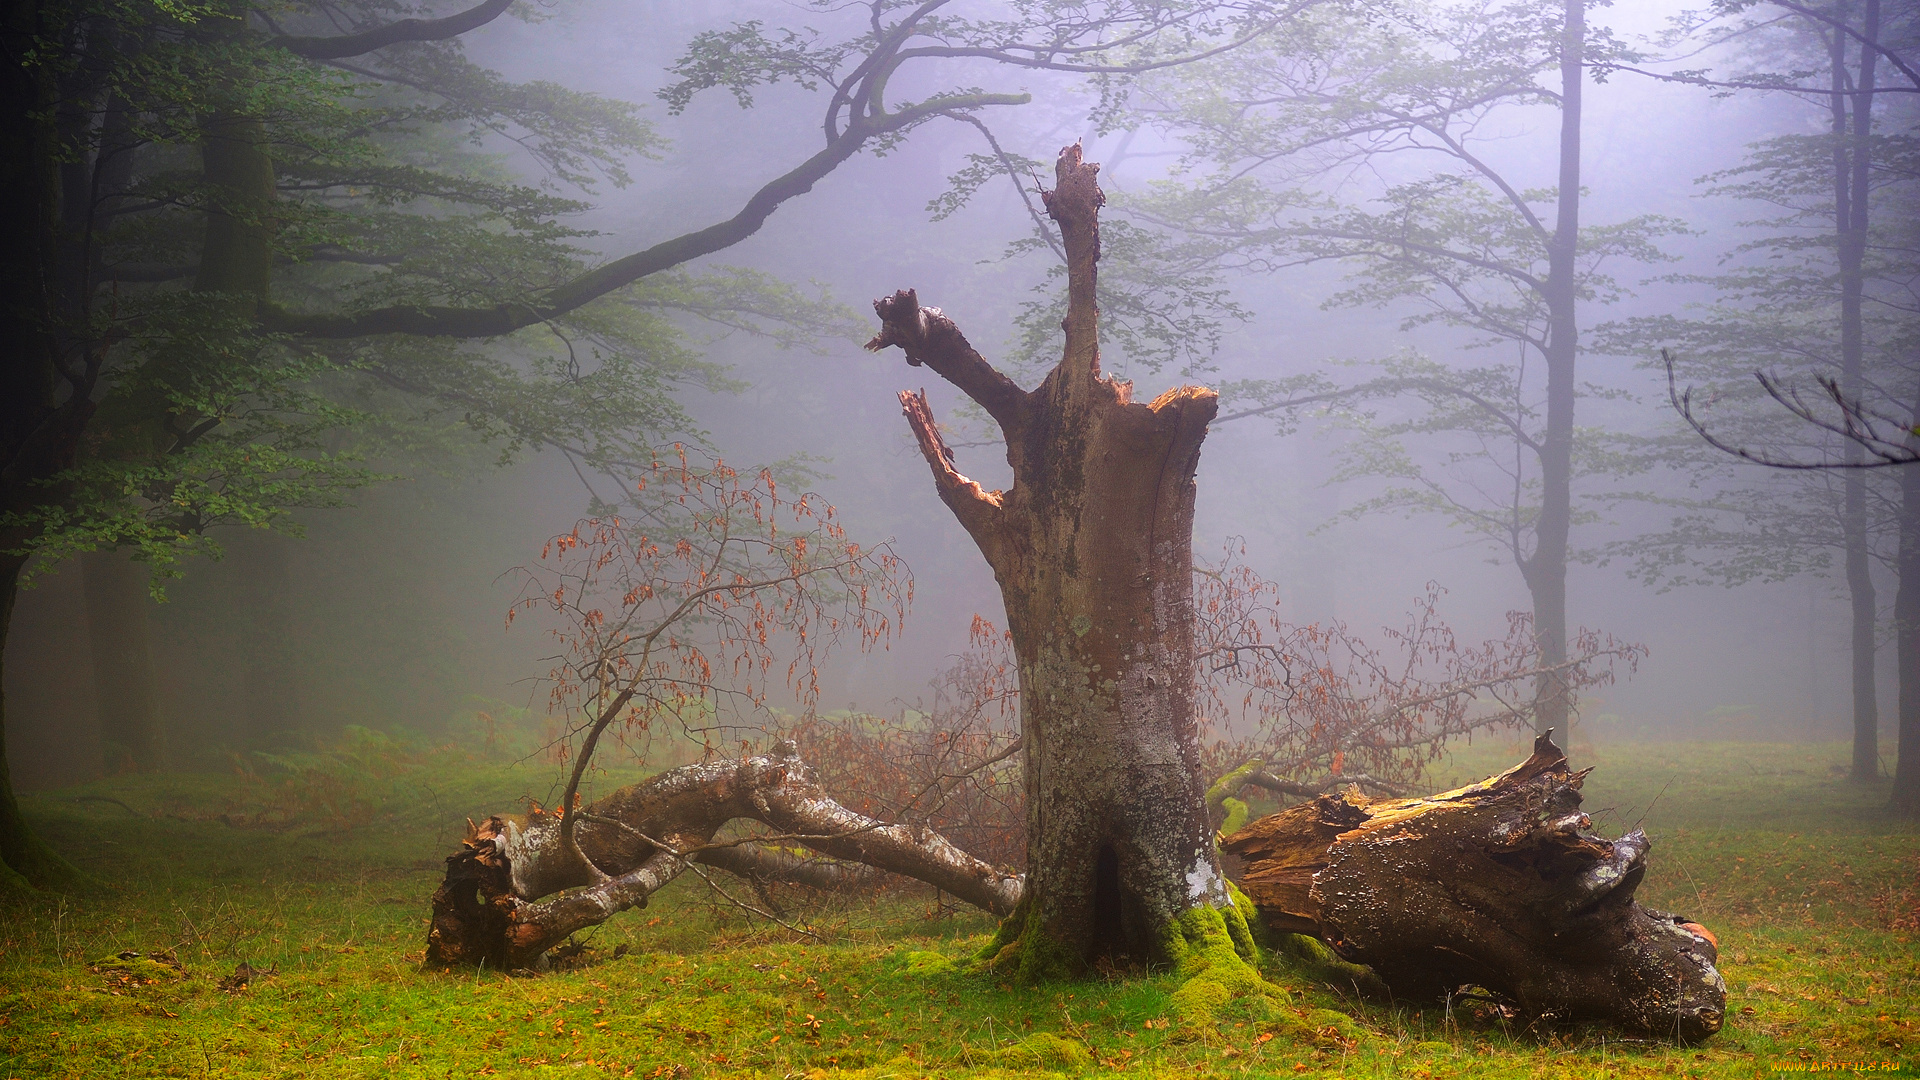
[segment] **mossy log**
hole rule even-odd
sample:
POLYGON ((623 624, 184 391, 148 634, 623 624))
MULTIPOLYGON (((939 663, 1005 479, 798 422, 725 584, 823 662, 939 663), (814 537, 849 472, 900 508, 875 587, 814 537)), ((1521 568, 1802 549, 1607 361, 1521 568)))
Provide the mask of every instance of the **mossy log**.
POLYGON ((1021 895, 1022 879, 974 858, 929 828, 876 821, 841 806, 820 788, 792 742, 781 742, 766 755, 677 767, 594 803, 576 814, 578 847, 592 865, 586 865, 561 841, 560 814, 495 815, 470 829, 461 849, 447 859, 447 876, 433 897, 426 961, 435 966, 478 965, 509 969, 529 967, 572 934, 637 906, 695 861, 746 877, 794 881, 825 889, 863 884, 876 868, 926 881, 965 901, 999 915, 1010 914, 1021 895), (752 844, 713 844, 719 829, 739 818, 758 821, 774 828, 784 844, 796 844, 855 865, 806 860, 752 844))
POLYGON ((1228 872, 1254 902, 1264 923, 1278 931, 1316 935, 1345 960, 1370 966, 1398 996, 1437 1001, 1468 986, 1479 988, 1534 1018, 1606 1020, 1646 1034, 1692 1041, 1713 1035, 1723 1022, 1726 992, 1712 935, 1688 917, 1646 909, 1633 896, 1646 871, 1650 840, 1638 829, 1614 841, 1595 836, 1580 806, 1584 772, 1572 772, 1548 734, 1539 737, 1529 760, 1497 776, 1461 789, 1422 798, 1371 801, 1356 789, 1330 794, 1249 823, 1222 844, 1228 872))

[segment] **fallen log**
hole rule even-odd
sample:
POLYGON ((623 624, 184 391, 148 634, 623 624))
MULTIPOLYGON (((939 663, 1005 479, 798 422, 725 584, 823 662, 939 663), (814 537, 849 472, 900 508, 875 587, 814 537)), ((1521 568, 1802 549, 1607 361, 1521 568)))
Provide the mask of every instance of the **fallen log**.
POLYGON ((433 896, 426 960, 435 966, 480 965, 510 970, 529 967, 574 933, 637 906, 697 860, 747 877, 776 878, 829 889, 858 883, 866 873, 857 867, 812 862, 744 842, 714 843, 714 837, 727 823, 746 818, 772 827, 779 842, 925 881, 967 902, 1004 917, 1018 901, 1023 880, 972 857, 929 828, 877 821, 843 807, 821 789, 792 742, 782 742, 765 755, 686 765, 616 792, 575 813, 577 854, 562 841, 559 812, 492 816, 470 829, 460 849, 447 859, 447 877, 433 896))
POLYGON ((1652 1035, 1694 1042, 1720 1030, 1727 987, 1714 966, 1718 949, 1711 934, 1687 917, 1645 909, 1633 897, 1644 875, 1650 842, 1640 829, 1611 842, 1595 835, 1579 806, 1585 772, 1573 772, 1548 735, 1540 736, 1529 760, 1497 776, 1462 789, 1422 798, 1371 800, 1352 787, 1249 823, 1222 844, 1228 872, 1253 901, 1266 925, 1278 931, 1318 936, 1343 959, 1371 967, 1398 996, 1436 1001, 1474 986, 1536 1019, 1605 1020, 1652 1035))

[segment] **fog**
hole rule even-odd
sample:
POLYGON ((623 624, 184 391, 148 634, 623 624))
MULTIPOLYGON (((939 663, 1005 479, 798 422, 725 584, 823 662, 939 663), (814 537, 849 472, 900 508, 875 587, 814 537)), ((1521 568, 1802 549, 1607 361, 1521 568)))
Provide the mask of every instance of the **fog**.
MULTIPOLYGON (((937 496, 895 394, 924 387, 938 417, 955 425, 959 469, 993 489, 1011 478, 1001 449, 965 434, 961 395, 928 369, 906 366, 899 351, 863 352, 872 299, 907 287, 954 318, 984 356, 997 362, 1018 348, 1016 318, 1054 264, 1047 249, 1006 254, 1034 226, 1010 179, 996 176, 958 214, 933 222, 926 207, 985 144, 967 124, 935 121, 880 155, 864 151, 782 207, 749 239, 694 265, 750 267, 845 305, 856 325, 796 346, 687 320, 686 343, 739 385, 677 392, 696 430, 675 433, 741 466, 804 457, 852 538, 890 543, 911 569, 915 596, 903 630, 880 651, 838 650, 827 666, 820 707, 888 711, 923 698, 933 675, 965 646, 972 615, 1003 620, 992 572, 937 496)), ((269 638, 282 635, 277 701, 288 729, 325 734, 350 724, 437 738, 481 711, 545 708, 546 642, 534 627, 505 621, 519 585, 509 572, 588 511, 589 491, 564 456, 537 448, 498 466, 499 447, 456 435, 453 450, 427 464, 388 454, 379 467, 407 477, 354 493, 350 508, 300 510, 298 540, 227 528, 228 558, 190 560, 147 615, 164 721, 177 764, 220 768, 225 753, 256 744, 247 680, 269 638), (285 630, 269 625, 246 576, 283 544, 285 630)), ((1598 743, 1702 739, 1830 742, 1851 731, 1848 598, 1837 555, 1822 573, 1662 590, 1628 577, 1631 555, 1573 561, 1568 572, 1569 622, 1648 647, 1638 672, 1580 696, 1576 738, 1598 743)), ((1388 487, 1380 478, 1338 478, 1342 457, 1363 435, 1309 409, 1289 431, 1262 417, 1217 424, 1201 452, 1195 553, 1213 559, 1231 537, 1244 542, 1247 563, 1279 584, 1292 622, 1343 622, 1360 635, 1395 624, 1430 581, 1447 590, 1442 611, 1463 641, 1499 636, 1530 596, 1510 556, 1433 515, 1394 511, 1348 516, 1388 487)), ((848 15, 797 5, 564 0, 529 20, 503 19, 466 36, 468 56, 516 81, 545 80, 637 104, 666 141, 655 160, 635 160, 631 186, 601 185, 571 224, 595 231, 584 243, 612 258, 732 214, 757 187, 818 149, 821 94, 787 83, 756 87, 750 110, 712 89, 676 116, 655 96, 693 35, 754 17, 773 25, 823 25, 848 15)), ((1708 194, 1698 178, 1737 164, 1749 145, 1776 135, 1822 131, 1822 108, 1781 94, 1727 94, 1618 73, 1587 88, 1582 158, 1586 224, 1668 214, 1693 231, 1660 240, 1674 262, 1607 266, 1629 293, 1582 303, 1583 341, 1602 323, 1683 313, 1711 290, 1661 277, 1716 273, 1721 258, 1758 234, 1755 205, 1708 194)), ((1411 351, 1448 367, 1507 362, 1512 348, 1470 348, 1469 334, 1437 323, 1403 328, 1411 304, 1328 306, 1357 270, 1353 263, 1314 261, 1269 272, 1228 271, 1231 297, 1248 312, 1191 372, 1109 350, 1108 370, 1135 379, 1138 401, 1188 380, 1213 385, 1315 374, 1352 382, 1353 366, 1411 351)), ((6 650, 6 739, 16 784, 31 790, 100 775, 98 710, 78 572, 70 563, 23 592, 6 650)), ((952 79, 1035 96, 987 116, 1004 148, 1042 162, 1079 139, 1120 213, 1179 162, 1173 137, 1146 124, 1104 132, 1087 116, 1096 101, 1086 82, 1065 75, 955 66, 952 79)), ((1616 356, 1590 348, 1580 356, 1580 382, 1616 395, 1582 398, 1579 425, 1674 441, 1684 433, 1651 350, 1616 356)), ((1576 481, 1575 552, 1664 530, 1677 512, 1657 497, 1693 498, 1685 468, 1576 481)), ((1515 106, 1493 112, 1473 144, 1526 188, 1552 187, 1559 121, 1551 107, 1515 106)), ((1401 156, 1322 181, 1333 193, 1367 193, 1440 167, 1401 156)), ((1629 40, 1659 32, 1670 6, 1638 1, 1595 10, 1592 17, 1629 40)), ((1890 643, 1880 650, 1881 755, 1891 769, 1897 691, 1890 643)), ((486 148, 527 182, 569 188, 497 138, 486 148)), ((1760 467, 1727 464, 1728 483, 1775 483, 1760 467)), ((1881 608, 1889 606, 1897 579, 1876 563, 1881 608)), ((931 84, 895 87, 902 101, 931 91, 931 84)), ((1432 441, 1409 440, 1410 453, 1442 453, 1432 441)))

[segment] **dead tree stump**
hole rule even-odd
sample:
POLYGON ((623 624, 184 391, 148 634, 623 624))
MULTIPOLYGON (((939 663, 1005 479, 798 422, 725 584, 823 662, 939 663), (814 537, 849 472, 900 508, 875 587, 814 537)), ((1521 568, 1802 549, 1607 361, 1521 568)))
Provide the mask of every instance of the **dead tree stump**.
POLYGON ((1645 873, 1650 841, 1639 829, 1612 841, 1594 835, 1580 807, 1583 772, 1572 772, 1548 734, 1539 737, 1529 760, 1497 776, 1462 789, 1422 798, 1371 801, 1353 788, 1253 821, 1223 843, 1228 869, 1273 930, 1318 936, 1345 960, 1370 966, 1398 996, 1437 1000, 1473 985, 1535 1018, 1607 1020, 1650 1035, 1695 1041, 1715 1034, 1723 1022, 1726 986, 1716 969, 1717 949, 1711 934, 1687 917, 1645 909, 1633 897, 1645 873))

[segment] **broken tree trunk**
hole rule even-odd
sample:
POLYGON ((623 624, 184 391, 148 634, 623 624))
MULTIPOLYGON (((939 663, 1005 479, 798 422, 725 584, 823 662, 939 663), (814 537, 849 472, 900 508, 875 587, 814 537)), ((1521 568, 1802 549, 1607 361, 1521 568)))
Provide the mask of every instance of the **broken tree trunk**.
POLYGON ((1131 383, 1102 375, 1099 351, 1095 278, 1099 250, 1097 164, 1084 162, 1078 145, 1063 149, 1045 203, 1063 238, 1069 291, 1063 357, 1038 388, 1025 392, 973 349, 953 321, 906 289, 875 303, 883 328, 867 348, 901 347, 910 364, 928 366, 979 403, 1001 427, 1015 483, 992 493, 959 472, 922 393, 899 395, 940 495, 996 573, 1017 658, 1026 789, 1027 889, 1020 913, 1001 929, 1002 957, 1028 979, 1077 973, 1098 960, 1171 963, 1182 932, 1236 918, 1219 868, 1199 776, 1191 549, 1197 461, 1218 396, 1204 387, 1178 387, 1149 402, 1133 401, 1131 383))
POLYGON ((1529 760, 1478 785, 1423 798, 1370 801, 1355 789, 1325 796, 1248 824, 1222 844, 1230 871, 1272 929, 1321 937, 1343 959, 1371 966, 1398 995, 1437 1000, 1468 985, 1479 987, 1540 1018, 1608 1020, 1653 1035, 1692 1041, 1712 1035, 1722 1026, 1726 992, 1712 935, 1687 918, 1644 908, 1634 898, 1651 842, 1638 829, 1612 842, 1594 835, 1579 805, 1585 772, 1573 773, 1548 735, 1540 735, 1529 760))
POLYGON ((734 819, 758 820, 776 830, 782 843, 796 843, 829 856, 916 878, 1000 916, 1011 913, 1021 893, 1021 880, 968 855, 928 828, 878 822, 840 806, 819 787, 792 742, 782 742, 766 755, 682 766, 616 792, 577 813, 576 839, 593 868, 583 865, 560 840, 560 814, 496 815, 471 828, 462 849, 447 859, 447 877, 435 896, 426 959, 433 965, 482 965, 510 970, 529 966, 576 931, 604 922, 620 911, 645 905, 648 896, 685 870, 688 858, 748 877, 775 877, 828 889, 861 881, 861 869, 808 862, 748 844, 710 846, 717 831, 734 819))

